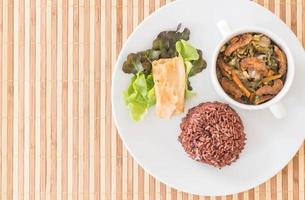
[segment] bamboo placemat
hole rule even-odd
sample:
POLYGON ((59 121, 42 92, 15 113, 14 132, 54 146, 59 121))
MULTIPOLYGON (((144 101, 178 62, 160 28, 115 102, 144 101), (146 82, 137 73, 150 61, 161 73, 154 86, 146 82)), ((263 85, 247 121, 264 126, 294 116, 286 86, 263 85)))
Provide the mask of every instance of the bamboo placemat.
MULTIPOLYGON (((198 200, 203 199, 296 199, 304 200, 304 144, 298 153, 284 169, 270 180, 263 184, 243 193, 224 197, 199 197, 177 191, 166 186, 142 170, 127 152, 123 145, 112 120, 110 94, 111 76, 116 58, 128 36, 137 25, 141 21, 156 9, 169 2, 165 0, 62 0, 0 0, 0 159, 0 200, 15 200, 92 199, 98 200, 123 199, 137 199, 141 200, 168 199, 198 200)), ((288 24, 305 47, 305 0, 266 0, 257 2, 269 9, 288 24)))

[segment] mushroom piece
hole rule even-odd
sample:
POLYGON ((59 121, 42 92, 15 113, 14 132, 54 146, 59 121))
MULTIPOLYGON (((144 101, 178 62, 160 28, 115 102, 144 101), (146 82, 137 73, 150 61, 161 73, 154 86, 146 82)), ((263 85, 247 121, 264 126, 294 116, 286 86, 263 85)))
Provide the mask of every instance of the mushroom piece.
POLYGON ((234 51, 249 44, 251 41, 253 36, 251 34, 247 33, 242 35, 236 39, 238 37, 233 37, 235 38, 231 39, 230 43, 226 49, 224 53, 226 56, 230 56, 234 51))
POLYGON ((275 80, 273 85, 271 86, 267 85, 260 88, 256 91, 256 95, 262 96, 265 95, 276 95, 283 87, 283 81, 280 79, 276 79, 278 80, 275 80))
POLYGON ((219 59, 218 57, 217 64, 217 65, 220 71, 223 76, 228 76, 228 73, 230 76, 232 69, 232 67, 224 62, 224 60, 221 56, 219 59))
POLYGON ((247 57, 243 59, 240 62, 241 69, 246 70, 247 70, 249 75, 250 75, 250 78, 254 78, 257 80, 262 78, 263 77, 268 75, 268 69, 265 63, 261 60, 255 57, 247 57))
POLYGON ((222 87, 225 91, 227 93, 228 93, 233 96, 234 99, 239 100, 240 100, 240 99, 243 95, 242 91, 239 88, 235 83, 231 81, 227 78, 223 77, 220 82, 222 87))
POLYGON ((275 44, 274 46, 274 51, 277 58, 279 62, 279 74, 283 75, 282 76, 286 73, 287 69, 287 63, 286 56, 275 44))

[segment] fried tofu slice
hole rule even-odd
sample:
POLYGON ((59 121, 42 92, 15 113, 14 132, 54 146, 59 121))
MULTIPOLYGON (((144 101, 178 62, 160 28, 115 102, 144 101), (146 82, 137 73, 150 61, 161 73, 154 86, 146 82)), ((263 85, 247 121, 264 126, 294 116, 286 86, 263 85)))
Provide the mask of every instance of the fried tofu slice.
POLYGON ((179 57, 173 57, 175 58, 157 60, 152 62, 152 72, 155 85, 156 105, 156 115, 160 118, 169 118, 174 115, 184 112, 184 99, 186 84, 186 76, 184 64, 183 59, 179 57))

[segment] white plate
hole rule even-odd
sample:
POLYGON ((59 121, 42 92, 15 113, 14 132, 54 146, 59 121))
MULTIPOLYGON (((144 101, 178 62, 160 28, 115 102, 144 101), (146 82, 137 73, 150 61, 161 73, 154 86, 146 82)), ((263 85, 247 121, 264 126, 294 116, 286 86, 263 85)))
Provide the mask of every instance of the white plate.
POLYGON ((170 186, 183 191, 201 195, 225 195, 240 192, 251 188, 269 179, 284 167, 295 154, 303 142, 305 133, 305 87, 305 52, 295 36, 286 25, 270 12, 255 3, 245 0, 215 0, 211 1, 193 0, 181 0, 170 4, 160 9, 149 17, 135 30, 126 43, 119 56, 114 73, 112 85, 112 100, 114 119, 122 139, 127 148, 136 161, 149 173, 170 186), (211 66, 212 53, 221 37, 215 23, 221 19, 226 19, 233 29, 245 26, 259 26, 278 34, 288 45, 292 51, 296 65, 296 76, 290 91, 283 101, 287 109, 287 117, 281 120, 275 119, 268 110, 258 111, 247 111, 236 109, 244 122, 247 138, 247 142, 239 160, 231 165, 220 170, 210 166, 193 161, 186 154, 177 139, 179 132, 179 126, 181 119, 189 109, 201 102, 221 100, 213 89, 208 72, 209 68, 191 79, 194 90, 199 94, 186 103, 185 113, 169 120, 160 120, 155 117, 153 107, 143 121, 137 123, 131 120, 123 100, 122 93, 128 86, 131 76, 123 73, 121 67, 128 53, 143 50, 151 47, 153 40, 159 32, 166 30, 174 30, 180 22, 191 30, 190 43, 203 50, 203 54, 209 66, 211 66))

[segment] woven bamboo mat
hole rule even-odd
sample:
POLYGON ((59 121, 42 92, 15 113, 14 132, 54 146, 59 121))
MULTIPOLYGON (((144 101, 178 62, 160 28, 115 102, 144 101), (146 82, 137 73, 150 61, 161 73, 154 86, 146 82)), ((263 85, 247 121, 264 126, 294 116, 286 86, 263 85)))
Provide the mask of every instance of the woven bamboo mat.
MULTIPOLYGON (((155 10, 169 2, 164 0, 62 0, 0 0, 0 159, 0 200, 15 200, 92 199, 98 200, 123 199, 137 199, 141 200, 168 199, 198 200, 203 199, 287 199, 304 200, 304 144, 298 153, 285 168, 270 180, 263 184, 243 193, 225 197, 200 197, 180 192, 170 188, 156 180, 140 168, 125 149, 118 135, 111 116, 110 90, 111 86, 111 76, 116 58, 124 42, 137 24, 155 10)), ((263 0, 258 3, 269 9, 286 22, 305 47, 305 0, 263 0)))

